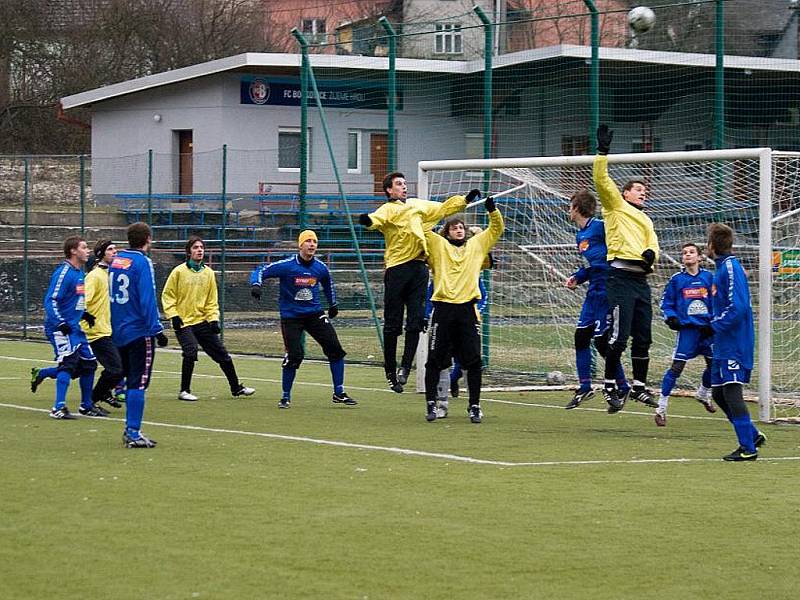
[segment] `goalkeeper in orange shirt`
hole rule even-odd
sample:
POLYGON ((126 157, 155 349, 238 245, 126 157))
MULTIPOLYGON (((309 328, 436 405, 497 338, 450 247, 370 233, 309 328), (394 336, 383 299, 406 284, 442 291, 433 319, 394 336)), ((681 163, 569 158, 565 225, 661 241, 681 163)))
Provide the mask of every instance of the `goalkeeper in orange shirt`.
POLYGON ((400 394, 407 382, 424 324, 425 301, 428 282, 428 269, 425 261, 428 253, 426 234, 442 219, 464 209, 467 203, 479 195, 478 189, 471 191, 466 197, 459 195, 452 196, 442 203, 407 197, 407 184, 403 173, 395 172, 387 175, 383 181, 383 188, 388 200, 373 213, 359 215, 359 223, 367 228, 380 231, 385 237, 384 310, 384 368, 389 388, 400 394), (405 342, 399 370, 397 368, 397 341, 403 330, 403 319, 406 312, 405 342))

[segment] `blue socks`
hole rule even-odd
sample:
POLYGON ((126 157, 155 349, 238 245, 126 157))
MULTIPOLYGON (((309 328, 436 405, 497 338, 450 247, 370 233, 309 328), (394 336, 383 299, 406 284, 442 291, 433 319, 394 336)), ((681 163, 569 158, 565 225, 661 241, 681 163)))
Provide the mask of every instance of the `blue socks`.
POLYGON ((450 380, 451 384, 457 382, 463 376, 463 371, 459 362, 454 359, 453 363, 453 367, 450 374, 450 380))
POLYGON ((55 368, 45 369, 39 372, 54 370, 57 374, 55 375, 56 383, 56 395, 54 409, 57 410, 66 407, 66 399, 67 393, 71 380, 71 376, 69 372, 65 371, 59 371, 55 368))
POLYGON ((90 373, 82 375, 79 379, 81 394, 81 406, 88 409, 93 407, 93 398, 92 393, 93 389, 94 377, 95 373, 93 369, 90 373))
POLYGON ((591 347, 585 347, 587 348, 576 349, 576 363, 577 371, 580 387, 579 391, 584 392, 591 389, 591 372, 592 354, 591 347))
POLYGON ((343 384, 344 378, 344 358, 339 358, 341 359, 329 363, 334 389, 334 393, 339 394, 344 393, 344 388, 343 384))
POLYGON ((282 370, 282 397, 285 399, 290 399, 291 395, 292 386, 296 375, 297 369, 290 368, 284 367, 282 370))
POLYGON ((740 446, 742 447, 750 453, 755 453, 756 451, 754 444, 754 436, 757 435, 757 430, 753 424, 749 415, 746 415, 732 418, 731 421, 737 436, 740 446))
POLYGON ((143 416, 145 401, 145 391, 138 389, 128 389, 126 397, 126 426, 127 430, 134 438, 138 437, 143 416))
MULTIPOLYGON (((665 397, 669 397, 676 383, 677 379, 674 372, 673 372, 672 368, 668 368, 664 375, 662 382, 661 389, 661 395, 665 397)), ((709 379, 710 381, 710 374, 709 379)), ((705 382, 705 376, 704 379, 705 382)))
POLYGON ((43 378, 49 378, 56 379, 60 370, 56 367, 49 367, 47 368, 42 368, 39 372, 39 376, 43 378))

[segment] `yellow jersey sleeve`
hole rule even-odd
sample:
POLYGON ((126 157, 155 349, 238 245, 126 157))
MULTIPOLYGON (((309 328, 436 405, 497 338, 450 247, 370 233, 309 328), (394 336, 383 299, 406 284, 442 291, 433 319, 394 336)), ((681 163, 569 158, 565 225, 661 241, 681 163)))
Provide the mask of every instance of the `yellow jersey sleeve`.
POLYGON ((219 315, 218 290, 214 271, 207 267, 204 270, 208 271, 209 282, 208 287, 208 291, 204 306, 205 320, 210 322, 219 321, 219 315))
POLYGON ((184 266, 183 264, 174 268, 169 275, 162 292, 161 300, 164 313, 167 319, 171 319, 178 315, 177 304, 177 290, 179 283, 179 269, 184 266))

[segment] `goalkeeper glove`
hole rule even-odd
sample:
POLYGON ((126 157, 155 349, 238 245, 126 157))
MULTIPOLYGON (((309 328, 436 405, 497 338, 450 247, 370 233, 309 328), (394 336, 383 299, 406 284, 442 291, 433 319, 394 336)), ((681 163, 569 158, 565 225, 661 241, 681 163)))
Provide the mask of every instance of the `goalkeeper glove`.
POLYGON ((363 213, 359 215, 359 222, 362 226, 366 227, 370 227, 372 225, 372 221, 370 217, 367 213, 363 213))
POLYGON ((216 334, 220 334, 221 332, 220 326, 218 321, 212 321, 210 322, 209 323, 209 328, 212 333, 216 334))
POLYGON ((81 319, 87 323, 90 328, 93 328, 95 324, 96 320, 95 316, 90 313, 86 310, 82 315, 81 319))
POLYGON ((597 141, 597 153, 601 155, 606 155, 610 152, 610 147, 613 137, 613 131, 609 129, 607 125, 601 124, 598 128, 596 133, 597 141))
POLYGON ((183 327, 183 323, 181 317, 176 315, 177 316, 175 316, 171 318, 171 322, 173 330, 177 330, 183 327))
POLYGON ((466 201, 468 204, 479 198, 481 194, 479 189, 473 189, 469 191, 469 192, 466 196, 466 201))
POLYGON ((163 332, 159 332, 156 336, 156 340, 159 347, 163 347, 167 346, 168 342, 168 338, 167 337, 163 332))
POLYGON ((672 330, 676 331, 680 330, 680 323, 678 318, 674 316, 670 316, 665 321, 668 327, 672 330))
POLYGON ((251 296, 257 300, 260 300, 262 291, 261 289, 261 285, 252 285, 251 288, 251 296))
POLYGON ((328 312, 328 318, 331 319, 335 318, 338 314, 339 313, 338 304, 334 304, 329 307, 328 312))
POLYGON ((486 211, 490 213, 494 211, 496 208, 495 202, 493 197, 492 196, 488 196, 485 201, 485 207, 486 211))
POLYGON ((655 261, 655 252, 650 249, 646 249, 641 255, 648 267, 652 268, 655 261))
POLYGON ((69 335, 72 331, 72 329, 70 325, 64 322, 63 322, 58 325, 56 329, 65 335, 69 335))

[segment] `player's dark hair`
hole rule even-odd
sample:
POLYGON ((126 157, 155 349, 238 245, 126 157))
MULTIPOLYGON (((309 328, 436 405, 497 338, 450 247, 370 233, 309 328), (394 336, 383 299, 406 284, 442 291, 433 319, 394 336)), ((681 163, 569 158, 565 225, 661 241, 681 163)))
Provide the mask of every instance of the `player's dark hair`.
POLYGON ((404 173, 399 172, 392 172, 384 177, 382 184, 382 187, 386 196, 390 197, 388 191, 392 186, 395 178, 401 178, 405 179, 404 173))
POLYGON ((85 241, 85 239, 79 236, 70 236, 65 239, 63 249, 65 257, 68 259, 71 257, 71 250, 77 250, 80 243, 85 241))
POLYGON ((153 236, 149 225, 143 222, 137 222, 130 225, 127 230, 127 237, 130 247, 136 249, 142 248, 147 244, 148 240, 153 236))
POLYGON ((571 206, 574 206, 578 213, 585 218, 591 217, 595 214, 597 201, 594 195, 588 189, 583 189, 573 194, 570 200, 571 206))
POLYGON ((688 247, 694 247, 698 254, 702 253, 701 252, 699 245, 693 242, 687 242, 683 244, 682 243, 681 250, 682 250, 688 247))
POLYGON ((451 227, 459 223, 466 228, 465 222, 461 218, 457 217, 452 217, 447 220, 441 229, 440 233, 444 238, 449 240, 449 232, 451 227))
POLYGON ((191 253, 191 249, 194 244, 199 241, 205 249, 205 244, 204 240, 200 237, 195 235, 191 235, 188 239, 185 245, 185 253, 188 259, 191 253))
POLYGON ((640 179, 632 179, 628 181, 627 181, 623 187, 623 192, 626 191, 630 191, 635 184, 640 184, 644 186, 646 189, 647 185, 644 180, 640 179))
POLYGON ((727 225, 720 223, 712 223, 707 227, 708 241, 713 247, 714 254, 718 255, 731 254, 734 238, 734 231, 727 225))

